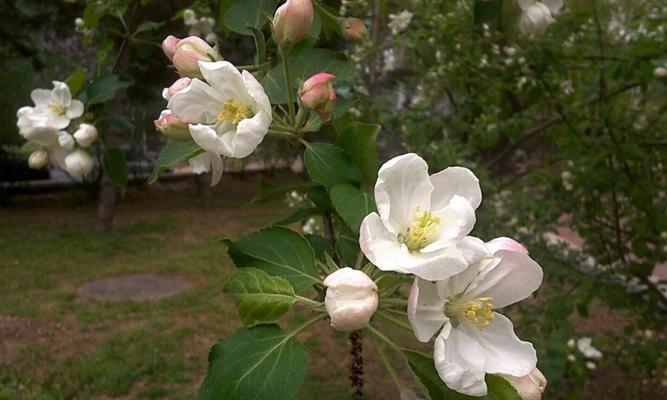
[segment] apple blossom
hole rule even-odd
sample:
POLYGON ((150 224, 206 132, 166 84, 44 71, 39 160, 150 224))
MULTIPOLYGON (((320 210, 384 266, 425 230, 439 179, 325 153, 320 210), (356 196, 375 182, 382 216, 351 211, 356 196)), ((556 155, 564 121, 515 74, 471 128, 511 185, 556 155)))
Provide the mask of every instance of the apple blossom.
POLYGON ((654 76, 658 78, 663 78, 667 77, 667 68, 663 67, 656 67, 653 72, 654 72, 654 76))
POLYGON ((73 135, 75 140, 78 145, 85 148, 90 146, 98 137, 98 133, 96 127, 90 124, 81 123, 78 128, 73 135))
POLYGON ((576 344, 577 348, 585 357, 593 359, 598 359, 602 357, 602 353, 596 348, 592 344, 592 339, 589 337, 584 337, 577 339, 576 344))
POLYGON ((33 169, 40 169, 48 164, 48 153, 44 150, 37 150, 30 154, 28 161, 29 167, 33 169))
POLYGON ((368 33, 367 28, 363 21, 357 18, 353 18, 345 18, 341 20, 341 30, 345 39, 351 42, 355 43, 359 43, 363 41, 366 37, 368 33))
POLYGON ((83 176, 91 172, 93 167, 93 161, 89 154, 83 150, 77 149, 68 154, 65 158, 64 161, 65 170, 71 175, 77 177, 83 176))
POLYGON ((212 61, 220 58, 216 51, 205 41, 199 37, 195 36, 190 36, 180 40, 172 36, 168 36, 162 43, 162 47, 165 54, 170 60, 178 72, 183 76, 196 77, 202 77, 202 73, 200 72, 198 62, 201 61, 212 61))
POLYGON ((353 331, 361 329, 366 326, 378 307, 377 285, 364 272, 347 267, 334 272, 326 277, 323 283, 327 287, 325 299, 325 305, 327 312, 331 319, 331 327, 340 331, 353 331))
POLYGON ((563 0, 544 0, 540 1, 532 0, 518 0, 519 5, 522 10, 522 15, 520 21, 520 26, 522 33, 530 35, 535 35, 543 33, 549 25, 555 22, 555 18, 554 17, 563 6, 563 0))
POLYGON ((17 112, 17 126, 19 129, 19 134, 28 141, 34 143, 44 146, 51 146, 57 143, 59 132, 59 130, 48 124, 48 118, 41 115, 35 115, 34 107, 21 107, 17 112))
POLYGON ((214 186, 218 184, 222 176, 224 165, 222 157, 220 155, 210 151, 206 151, 198 155, 189 159, 188 162, 192 169, 192 172, 196 174, 211 172, 211 182, 210 186, 214 186))
POLYGON ((273 32, 276 42, 281 46, 288 46, 300 42, 308 33, 313 22, 314 16, 314 10, 311 0, 288 0, 276 10, 273 20, 273 32))
POLYGON ((322 72, 312 76, 305 81, 299 95, 302 103, 307 109, 312 110, 318 113, 323 121, 327 121, 332 117, 336 99, 336 94, 331 81, 335 79, 335 75, 322 72))
POLYGON ((191 83, 191 78, 187 77, 182 77, 177 80, 168 88, 163 89, 162 96, 167 101, 175 94, 181 90, 187 88, 191 83))
POLYGON ((198 63, 206 83, 196 78, 192 80, 191 85, 175 94, 168 102, 168 108, 184 122, 188 124, 190 133, 195 142, 204 149, 222 155, 234 158, 243 158, 251 154, 262 141, 268 130, 272 120, 272 114, 270 102, 263 88, 253 75, 246 71, 240 72, 231 63, 224 61, 198 63))
POLYGON ((170 139, 178 141, 190 140, 191 138, 187 124, 169 110, 163 110, 160 115, 159 119, 154 120, 154 124, 158 130, 170 139))
POLYGON ((524 377, 516 377, 509 375, 502 375, 517 391, 522 400, 540 400, 548 382, 539 369, 536 368, 524 377))
POLYGON ((464 270, 468 265, 464 250, 456 246, 473 228, 475 221, 475 210, 481 202, 481 192, 478 180, 470 170, 460 167, 451 167, 429 176, 427 163, 416 154, 410 153, 390 159, 380 169, 375 187, 375 196, 378 212, 367 215, 362 222, 360 230, 360 247, 367 258, 381 270, 411 273, 428 280, 443 280, 464 270))
POLYGON ((506 242, 493 252, 479 239, 468 237, 461 241, 472 264, 464 271, 446 280, 431 282, 416 277, 411 290, 408 303, 408 317, 418 340, 426 342, 439 331, 434 348, 435 366, 441 378, 449 388, 468 395, 481 396, 488 392, 484 378, 486 373, 507 375, 518 377, 529 375, 536 367, 537 357, 532 344, 520 340, 514 333, 512 322, 506 317, 494 311, 526 298, 541 285, 543 274, 541 267, 522 251, 512 251, 519 246, 506 242))
POLYGON ((17 124, 21 133, 26 139, 37 142, 29 137, 31 136, 40 137, 36 140, 40 140, 45 136, 49 136, 53 139, 53 130, 58 130, 66 128, 69 124, 71 120, 79 117, 83 114, 84 106, 81 101, 72 99, 69 87, 65 83, 57 81, 52 81, 54 87, 52 90, 44 89, 36 89, 31 92, 31 97, 36 107, 23 107, 18 110, 17 114, 18 120, 17 124), (50 134, 46 133, 50 130, 50 134))

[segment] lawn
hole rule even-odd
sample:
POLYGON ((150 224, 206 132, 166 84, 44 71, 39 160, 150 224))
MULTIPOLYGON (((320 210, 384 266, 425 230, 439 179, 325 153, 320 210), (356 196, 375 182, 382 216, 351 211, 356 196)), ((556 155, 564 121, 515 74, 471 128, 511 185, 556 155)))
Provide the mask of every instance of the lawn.
MULTIPOLYGON (((231 298, 221 292, 224 275, 233 267, 218 237, 236 237, 253 228, 269 224, 288 213, 287 207, 280 201, 264 206, 248 205, 257 185, 255 178, 239 179, 226 177, 216 192, 217 202, 213 210, 204 210, 194 187, 189 181, 155 186, 148 189, 131 188, 120 202, 115 232, 108 234, 95 233, 95 203, 83 200, 83 194, 51 194, 16 199, 14 208, 0 210, 0 313, 0 399, 59 399, 142 398, 193 399, 205 372, 208 349, 219 339, 229 335, 240 325, 231 298), (158 301, 100 301, 78 297, 77 288, 91 280, 131 272, 151 272, 183 276, 191 282, 191 288, 181 294, 158 301)), ((301 337, 309 349, 312 379, 301 389, 300 398, 348 398, 346 336, 335 333, 323 322, 301 337)), ((373 370, 373 379, 367 383, 369 397, 397 395, 380 364, 372 356, 367 362, 367 370, 373 370)), ((304 319, 308 316, 306 309, 296 309, 304 319)))

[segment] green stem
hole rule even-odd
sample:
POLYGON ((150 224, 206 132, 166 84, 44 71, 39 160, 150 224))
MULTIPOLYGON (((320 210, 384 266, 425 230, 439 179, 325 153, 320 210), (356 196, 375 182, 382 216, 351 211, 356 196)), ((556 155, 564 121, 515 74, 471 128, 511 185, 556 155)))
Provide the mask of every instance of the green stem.
POLYGON ((371 335, 371 337, 374 343, 379 355, 398 390, 400 394, 404 390, 405 386, 402 382, 396 371, 393 367, 384 350, 382 344, 378 342, 378 341, 375 337, 371 335))
POLYGON ((399 327, 411 332, 413 332, 413 331, 412 327, 408 324, 398 319, 388 315, 388 314, 380 310, 379 309, 376 313, 377 316, 385 320, 398 326, 399 327))
POLYGON ((301 325, 299 326, 291 332, 290 331, 289 335, 285 338, 288 339, 296 335, 305 329, 317 322, 325 318, 327 315, 326 313, 322 313, 308 320, 301 325))
POLYGON ((294 94, 292 93, 291 80, 291 75, 289 69, 289 64, 288 60, 289 50, 288 48, 280 47, 280 51, 282 56, 282 64, 284 77, 286 86, 286 90, 288 98, 288 106, 290 122, 293 124, 295 120, 294 98, 294 94))
POLYGON ((367 329, 370 333, 378 338, 387 344, 394 350, 398 352, 401 352, 401 347, 399 346, 374 327, 370 325, 367 325, 365 329, 367 329))
POLYGON ((408 303, 408 299, 394 298, 388 298, 386 299, 382 299, 381 303, 383 304, 392 305, 397 305, 406 306, 407 308, 408 303))
POLYGON ((294 297, 299 301, 312 306, 315 307, 321 306, 323 304, 322 303, 308 298, 297 295, 294 297))
POLYGON ((325 14, 333 19, 338 20, 340 17, 331 13, 324 7, 323 7, 319 1, 317 1, 315 2, 317 9, 318 7, 319 11, 325 14))

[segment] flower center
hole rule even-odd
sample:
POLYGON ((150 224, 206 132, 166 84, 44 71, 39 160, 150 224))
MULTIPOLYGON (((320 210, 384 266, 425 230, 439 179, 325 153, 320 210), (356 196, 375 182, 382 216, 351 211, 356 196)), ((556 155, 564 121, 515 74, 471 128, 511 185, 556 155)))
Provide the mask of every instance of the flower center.
POLYGON ((54 114, 59 115, 64 115, 66 111, 64 107, 61 104, 54 101, 51 101, 48 106, 48 107, 54 114))
POLYGON ((489 325, 494 318, 492 299, 491 297, 481 297, 465 302, 455 299, 450 299, 445 306, 445 316, 459 320, 465 319, 477 326, 480 330, 489 325))
POLYGON ((400 233, 398 236, 399 241, 405 244, 410 251, 417 251, 425 247, 433 237, 437 235, 438 231, 438 226, 440 222, 440 218, 433 215, 429 210, 419 214, 419 208, 417 208, 413 221, 405 233, 400 233))
POLYGON ((222 104, 221 110, 216 119, 221 122, 224 121, 228 121, 235 125, 237 125, 239 122, 252 116, 252 112, 247 106, 236 100, 230 100, 222 104))

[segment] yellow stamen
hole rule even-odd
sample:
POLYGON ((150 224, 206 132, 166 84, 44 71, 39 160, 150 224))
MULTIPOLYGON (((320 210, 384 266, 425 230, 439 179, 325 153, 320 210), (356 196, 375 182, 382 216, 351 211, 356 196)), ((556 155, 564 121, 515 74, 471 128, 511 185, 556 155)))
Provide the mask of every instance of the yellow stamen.
POLYGON ((228 121, 235 125, 237 125, 241 121, 248 118, 252 117, 252 113, 250 109, 245 105, 235 100, 230 100, 222 104, 221 110, 217 118, 218 121, 228 121))
POLYGON ((48 106, 49 109, 55 114, 60 115, 64 115, 66 111, 64 107, 60 104, 54 101, 51 101, 48 106))
POLYGON ((445 305, 445 313, 448 317, 453 318, 458 320, 465 319, 477 326, 479 329, 483 329, 491 323, 494 318, 492 299, 491 297, 482 297, 464 302, 459 301, 461 300, 452 299, 445 305))
POLYGON ((405 233, 398 234, 398 238, 400 242, 405 244, 410 251, 417 251, 425 247, 438 233, 438 226, 440 222, 440 218, 427 211, 420 214, 418 207, 415 212, 415 216, 412 223, 405 233))

